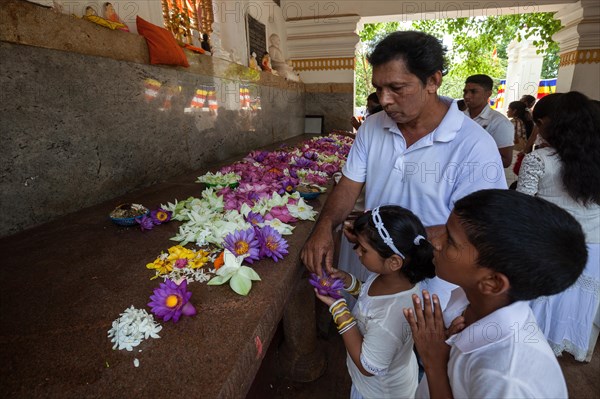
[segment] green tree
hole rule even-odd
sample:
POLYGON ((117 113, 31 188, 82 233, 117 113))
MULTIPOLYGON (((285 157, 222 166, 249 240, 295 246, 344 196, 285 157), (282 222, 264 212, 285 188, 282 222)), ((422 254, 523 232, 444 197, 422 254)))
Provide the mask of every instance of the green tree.
POLYGON ((505 78, 507 59, 506 48, 513 39, 521 40, 533 38, 533 43, 544 56, 542 78, 556 77, 558 68, 558 46, 552 39, 552 35, 558 31, 561 27, 560 21, 553 19, 554 13, 531 13, 529 14, 512 14, 493 17, 479 17, 433 20, 413 21, 411 28, 429 33, 441 39, 446 35, 452 37, 452 46, 448 53, 449 71, 441 88, 440 93, 456 98, 462 97, 462 84, 456 84, 464 80, 470 75, 477 73, 483 73, 492 77, 497 81, 505 78))
MULTIPOLYGON (((465 78, 472 74, 483 73, 490 75, 497 81, 504 78, 507 64, 507 46, 514 37, 518 40, 534 38, 533 43, 544 56, 544 62, 542 68, 542 78, 556 77, 558 69, 558 45, 551 38, 561 27, 560 21, 553 19, 553 13, 507 14, 496 17, 479 17, 413 21, 411 28, 429 33, 439 38, 449 37, 453 40, 448 52, 449 73, 445 77, 439 93, 454 98, 461 98, 465 78)), ((387 33, 398 30, 399 22, 366 24, 360 34, 361 46, 357 54, 355 74, 356 100, 357 107, 366 104, 366 96, 373 91, 371 84, 371 69, 366 59, 376 43, 387 33)))
POLYGON ((383 23, 365 24, 363 29, 359 33, 361 43, 356 55, 355 78, 355 97, 356 106, 365 106, 368 95, 374 91, 371 81, 372 69, 367 60, 367 56, 373 49, 376 44, 386 35, 399 29, 399 22, 390 22, 388 23, 383 23))

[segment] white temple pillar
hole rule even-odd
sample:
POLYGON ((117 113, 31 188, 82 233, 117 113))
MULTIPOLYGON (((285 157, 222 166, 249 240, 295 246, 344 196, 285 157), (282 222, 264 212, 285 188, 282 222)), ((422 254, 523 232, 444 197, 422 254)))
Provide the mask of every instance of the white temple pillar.
POLYGON ((504 111, 508 108, 508 104, 513 101, 519 100, 523 95, 530 94, 536 98, 541 74, 543 59, 543 54, 537 54, 537 49, 533 44, 533 40, 522 40, 519 42, 513 39, 508 46, 507 50, 508 56, 508 63, 506 76, 505 99, 501 110, 504 111))
POLYGON ((595 0, 582 0, 566 6, 555 14, 555 19, 560 19, 564 27, 552 37, 560 45, 560 63, 557 81, 557 92, 579 91, 596 100, 600 100, 600 22, 600 4, 595 0))

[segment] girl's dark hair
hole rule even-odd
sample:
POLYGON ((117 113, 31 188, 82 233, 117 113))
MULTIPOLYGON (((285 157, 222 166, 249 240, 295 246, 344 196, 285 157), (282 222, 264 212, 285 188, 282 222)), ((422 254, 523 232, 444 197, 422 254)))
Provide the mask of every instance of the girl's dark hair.
POLYGON ((468 240, 478 252, 477 264, 503 274, 507 277, 510 283, 508 294, 512 301, 529 300, 561 292, 573 284, 581 274, 587 262, 587 250, 584 233, 580 224, 566 211, 548 201, 512 190, 491 189, 475 192, 457 201, 453 212, 465 230, 468 240))
POLYGON ((514 101, 509 104, 508 108, 515 110, 515 117, 519 119, 523 122, 526 130, 526 137, 529 138, 533 130, 534 124, 529 112, 525 103, 521 101, 514 101))
MULTIPOLYGON (((388 205, 379 207, 379 214, 384 225, 396 247, 405 257, 404 264, 400 271, 405 275, 412 284, 435 276, 435 270, 432 262, 433 256, 433 246, 425 239, 420 240, 419 245, 415 245, 414 241, 417 236, 421 235, 426 238, 427 234, 425 229, 418 217, 408 210, 399 206, 388 205)), ((383 258, 388 258, 395 254, 383 240, 379 234, 372 217, 372 211, 367 211, 354 222, 354 234, 362 234, 368 242, 378 253, 383 258)))
POLYGON ((533 111, 533 117, 536 122, 545 117, 549 118, 550 122, 543 126, 544 138, 556 151, 562 161, 561 178, 567 192, 574 199, 586 205, 590 203, 600 204, 600 110, 595 103, 579 92, 573 91, 566 93, 558 93, 547 95, 538 101, 533 111))
POLYGON ((403 60, 408 71, 418 77, 424 85, 427 84, 427 79, 438 71, 445 75, 447 71, 445 56, 446 50, 441 41, 434 37, 423 32, 413 31, 396 31, 388 35, 376 45, 375 49, 368 57, 369 62, 374 68, 393 60, 403 60))

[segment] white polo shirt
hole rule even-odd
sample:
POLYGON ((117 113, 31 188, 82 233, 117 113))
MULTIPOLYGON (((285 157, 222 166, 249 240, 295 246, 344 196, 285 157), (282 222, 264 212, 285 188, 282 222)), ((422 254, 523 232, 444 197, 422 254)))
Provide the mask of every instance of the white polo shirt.
MULTIPOLYGON (((480 114, 472 119, 478 124, 484 128, 492 137, 496 143, 499 149, 515 145, 514 142, 515 131, 514 126, 508 118, 499 112, 493 109, 487 103, 480 114)), ((466 116, 470 118, 468 107, 464 112, 466 116)))
POLYGON ((438 127, 408 148, 403 136, 396 123, 383 111, 368 117, 360 128, 342 172, 348 178, 357 182, 365 182, 365 208, 371 209, 379 205, 393 204, 403 206, 417 215, 425 226, 445 224, 456 201, 470 193, 483 189, 496 188, 507 188, 504 170, 496 145, 490 136, 483 131, 481 127, 463 114, 449 98, 439 98, 451 106, 438 127))
MULTIPOLYGON (((538 325, 527 302, 521 301, 499 309, 468 327, 460 333, 452 336, 445 342, 451 346, 448 368, 448 375, 454 398, 568 398, 565 380, 557 360, 538 325)), ((457 288, 452 292, 450 300, 444 313, 444 319, 446 326, 463 312, 469 302, 462 288, 457 288)), ((416 398, 429 398, 429 391, 425 375, 417 388, 416 398)))

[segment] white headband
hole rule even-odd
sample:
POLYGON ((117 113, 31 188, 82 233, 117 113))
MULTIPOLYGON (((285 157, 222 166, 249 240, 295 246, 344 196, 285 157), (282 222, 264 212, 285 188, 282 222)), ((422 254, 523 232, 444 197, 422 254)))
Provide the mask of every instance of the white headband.
POLYGON ((421 235, 417 235, 414 240, 413 243, 417 246, 419 246, 420 245, 420 241, 423 240, 427 240, 421 235))
POLYGON ((393 242, 393 240, 384 226, 383 222, 379 213, 379 207, 377 207, 372 210, 372 219, 377 229, 380 236, 384 242, 392 251, 403 259, 405 259, 405 257, 396 247, 393 242))

